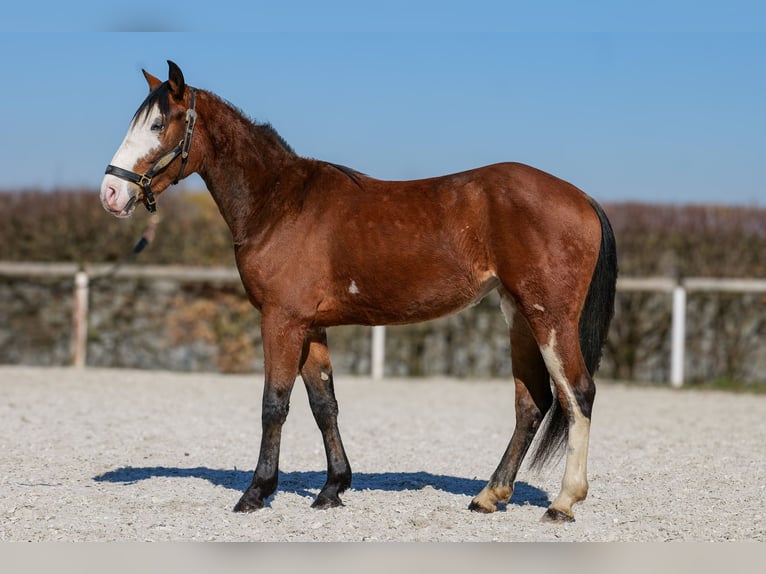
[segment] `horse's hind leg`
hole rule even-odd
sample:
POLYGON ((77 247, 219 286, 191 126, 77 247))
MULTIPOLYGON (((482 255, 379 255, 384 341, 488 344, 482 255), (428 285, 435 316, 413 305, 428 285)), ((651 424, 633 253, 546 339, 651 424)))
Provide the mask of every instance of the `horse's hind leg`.
POLYGON ((334 391, 332 368, 327 343, 326 331, 322 329, 314 329, 307 334, 304 344, 300 372, 306 387, 312 412, 322 435, 327 459, 327 480, 313 504, 313 508, 328 508, 342 505, 339 495, 350 486, 352 476, 350 466, 342 442, 337 423, 338 407, 334 391))
POLYGON ((511 324, 511 353, 516 397, 515 401, 516 419, 514 432, 507 448, 498 466, 486 486, 472 501, 469 508, 475 511, 488 513, 496 511, 496 503, 509 501, 513 492, 515 478, 522 461, 545 414, 552 403, 549 375, 538 346, 525 319, 516 312, 511 319, 511 303, 508 295, 502 295, 504 313, 511 324))
POLYGON ((550 328, 547 338, 540 348, 547 367, 556 388, 558 401, 567 419, 568 427, 565 470, 559 494, 543 516, 543 520, 558 522, 574 520, 572 505, 585 499, 588 492, 587 469, 587 460, 590 429, 590 420, 595 394, 595 385, 586 368, 580 347, 576 323, 568 328, 561 326, 561 330, 550 328))

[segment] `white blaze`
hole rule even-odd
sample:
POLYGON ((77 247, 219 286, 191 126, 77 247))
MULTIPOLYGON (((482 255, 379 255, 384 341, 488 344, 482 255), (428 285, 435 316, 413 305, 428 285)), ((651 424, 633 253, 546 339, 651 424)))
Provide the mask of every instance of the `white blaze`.
MULTIPOLYGON (((159 107, 156 103, 146 115, 142 112, 131 124, 123 141, 111 161, 111 165, 134 172, 136 164, 143 158, 161 146, 159 130, 152 130, 152 126, 162 121, 159 107)), ((101 188, 101 196, 102 202, 107 209, 122 216, 130 215, 123 209, 131 198, 138 192, 137 185, 111 174, 106 174, 102 181, 101 188)))

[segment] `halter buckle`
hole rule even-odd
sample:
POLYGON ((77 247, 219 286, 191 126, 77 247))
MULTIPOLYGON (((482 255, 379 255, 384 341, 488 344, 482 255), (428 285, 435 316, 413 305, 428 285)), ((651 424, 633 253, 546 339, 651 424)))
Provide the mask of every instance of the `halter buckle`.
POLYGON ((147 194, 145 193, 143 197, 143 201, 148 211, 152 212, 156 212, 156 200, 155 196, 151 193, 147 194))

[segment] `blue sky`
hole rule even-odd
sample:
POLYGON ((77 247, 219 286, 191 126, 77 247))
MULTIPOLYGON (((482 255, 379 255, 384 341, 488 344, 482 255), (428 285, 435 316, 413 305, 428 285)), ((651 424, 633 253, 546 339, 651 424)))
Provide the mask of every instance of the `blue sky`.
MULTIPOLYGON (((189 84, 218 93, 259 121, 270 121, 299 154, 345 164, 379 178, 404 179, 439 175, 504 160, 529 163, 572 182, 600 200, 766 205, 766 9, 755 2, 656 2, 536 3, 533 8, 511 2, 476 2, 463 4, 389 1, 371 10, 364 2, 294 3, 216 3, 216 13, 187 1, 180 13, 167 2, 135 2, 122 5, 97 2, 67 4, 35 13, 33 4, 9 7, 0 28, 2 70, 0 189, 97 186, 147 88, 140 68, 165 78, 168 58, 180 65, 189 84)), ((203 186, 197 178, 189 186, 203 186)))

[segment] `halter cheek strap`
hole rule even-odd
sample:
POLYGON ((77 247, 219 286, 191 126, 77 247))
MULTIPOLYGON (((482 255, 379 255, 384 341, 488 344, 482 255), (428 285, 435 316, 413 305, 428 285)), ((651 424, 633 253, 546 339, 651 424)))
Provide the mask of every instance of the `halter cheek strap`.
POLYGON ((187 163, 193 132, 197 117, 195 109, 195 90, 190 87, 190 106, 186 113, 184 137, 173 149, 162 156, 143 175, 110 164, 106 169, 105 174, 111 174, 140 186, 143 192, 143 202, 148 211, 156 212, 156 199, 151 189, 152 179, 180 155, 181 159, 180 169, 172 184, 176 185, 182 177, 187 163))

